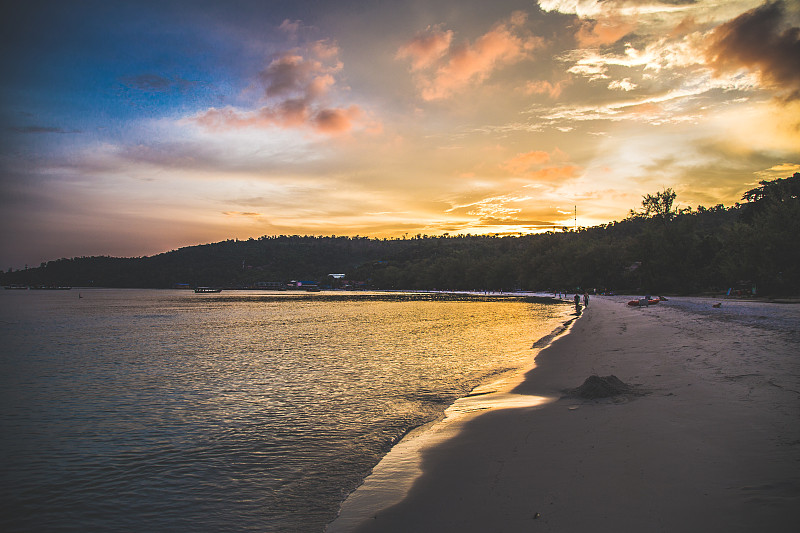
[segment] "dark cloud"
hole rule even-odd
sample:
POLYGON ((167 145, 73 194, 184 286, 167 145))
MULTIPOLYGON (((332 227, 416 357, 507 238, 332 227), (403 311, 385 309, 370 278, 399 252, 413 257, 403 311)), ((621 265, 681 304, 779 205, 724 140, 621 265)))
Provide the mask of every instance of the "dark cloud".
POLYGON ((719 72, 733 71, 744 68, 758 71, 764 84, 776 90, 786 101, 800 99, 800 27, 788 27, 785 18, 785 9, 783 1, 767 3, 743 14, 715 29, 706 50, 707 59, 714 69, 719 72))
POLYGON ((359 107, 352 106, 347 109, 341 109, 337 108, 331 109, 323 109, 318 112, 314 118, 314 125, 318 131, 326 133, 335 133, 349 131, 352 127, 353 120, 358 118, 361 113, 359 107))
POLYGON ((331 107, 326 105, 329 91, 336 83, 335 75, 342 70, 342 64, 338 59, 339 48, 333 43, 324 40, 311 43, 305 50, 295 49, 277 54, 265 70, 259 73, 258 77, 263 87, 265 96, 270 99, 270 104, 255 110, 245 111, 228 107, 221 109, 211 108, 190 119, 204 127, 219 130, 254 127, 309 128, 319 134, 334 135, 351 131, 355 124, 364 114, 359 106, 331 107))
POLYGON ((307 60, 295 54, 287 53, 276 59, 262 72, 260 76, 265 86, 265 92, 268 97, 279 96, 296 93, 305 93, 311 84, 312 78, 319 69, 319 63, 307 60))

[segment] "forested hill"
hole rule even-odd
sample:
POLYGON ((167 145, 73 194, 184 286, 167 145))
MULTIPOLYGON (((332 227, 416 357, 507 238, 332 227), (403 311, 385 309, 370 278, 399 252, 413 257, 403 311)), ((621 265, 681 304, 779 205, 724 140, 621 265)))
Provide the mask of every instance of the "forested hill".
POLYGON ((697 293, 734 287, 749 291, 754 285, 762 295, 800 295, 800 172, 789 178, 764 182, 744 194, 742 205, 678 210, 674 208, 675 193, 670 189, 643 197, 642 207, 623 221, 585 229, 524 236, 421 236, 400 240, 383 240, 355 237, 268 236, 244 241, 233 240, 183 248, 154 256, 137 258, 85 257, 52 261, 35 268, 0 274, 0 285, 170 288, 182 283, 189 286, 250 287, 260 282, 316 281, 324 285, 344 282, 330 278, 328 274, 345 274, 345 280, 364 283, 358 286, 379 289, 500 290, 528 290, 594 288, 659 293, 697 293))

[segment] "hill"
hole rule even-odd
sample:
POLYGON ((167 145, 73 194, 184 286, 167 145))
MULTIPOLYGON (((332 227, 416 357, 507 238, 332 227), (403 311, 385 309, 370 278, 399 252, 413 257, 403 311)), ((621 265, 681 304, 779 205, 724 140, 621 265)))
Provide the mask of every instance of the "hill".
POLYGON ((622 221, 580 230, 521 236, 419 236, 409 239, 373 239, 361 237, 270 236, 187 247, 153 256, 136 258, 86 257, 50 261, 37 268, 1 273, 1 285, 167 288, 180 284, 235 288, 254 287, 257 283, 308 280, 330 285, 342 282, 327 275, 344 273, 346 280, 363 282, 360 286, 378 289, 504 290, 530 290, 592 288, 658 293, 694 293, 735 289, 775 295, 800 294, 800 172, 789 178, 763 182, 743 195, 744 203, 733 206, 676 210, 673 206, 675 195, 671 188, 643 198, 642 208, 622 221))

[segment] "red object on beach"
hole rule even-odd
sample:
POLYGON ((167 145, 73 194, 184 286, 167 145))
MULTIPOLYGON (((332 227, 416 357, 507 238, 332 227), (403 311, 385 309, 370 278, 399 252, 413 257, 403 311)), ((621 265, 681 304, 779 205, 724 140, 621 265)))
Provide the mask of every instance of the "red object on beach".
POLYGON ((628 305, 631 306, 654 305, 657 304, 662 300, 658 299, 653 299, 647 300, 647 304, 644 304, 645 299, 640 299, 642 300, 633 300, 628 302, 628 305))

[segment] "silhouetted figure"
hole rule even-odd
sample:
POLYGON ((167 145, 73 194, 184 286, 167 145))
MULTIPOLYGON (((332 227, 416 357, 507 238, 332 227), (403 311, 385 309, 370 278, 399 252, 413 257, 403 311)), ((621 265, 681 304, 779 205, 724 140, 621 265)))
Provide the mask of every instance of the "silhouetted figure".
POLYGON ((576 314, 579 315, 581 314, 581 303, 579 294, 576 293, 574 297, 575 308, 576 310, 576 314))

